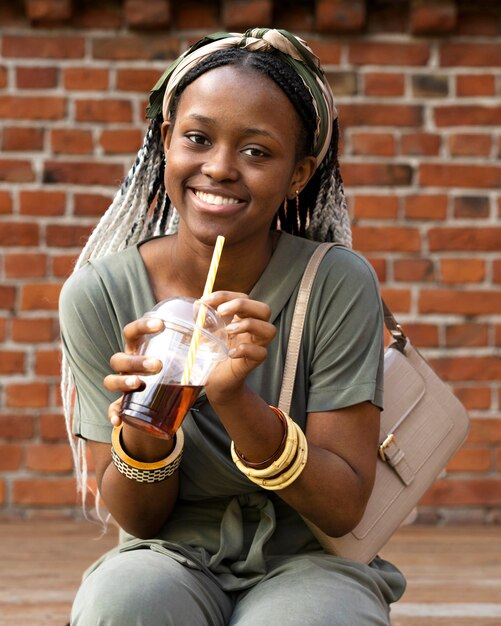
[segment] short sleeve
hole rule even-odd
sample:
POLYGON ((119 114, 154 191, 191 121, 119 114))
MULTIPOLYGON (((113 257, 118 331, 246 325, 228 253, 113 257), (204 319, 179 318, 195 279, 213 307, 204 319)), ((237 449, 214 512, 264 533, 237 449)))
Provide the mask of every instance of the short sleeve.
POLYGON ((112 428, 107 418, 108 405, 119 396, 107 391, 103 385, 104 377, 112 372, 109 362, 111 355, 122 349, 121 332, 108 295, 92 265, 88 264, 68 279, 62 289, 59 306, 62 347, 64 353, 68 360, 76 390, 73 420, 73 430, 76 435, 88 439, 105 442, 110 442, 112 428))
POLYGON ((309 345, 309 374, 307 412, 334 410, 369 400, 381 409, 383 404, 383 374, 384 362, 383 315, 377 279, 371 266, 362 256, 346 248, 332 248, 320 266, 313 288, 306 331, 309 345))

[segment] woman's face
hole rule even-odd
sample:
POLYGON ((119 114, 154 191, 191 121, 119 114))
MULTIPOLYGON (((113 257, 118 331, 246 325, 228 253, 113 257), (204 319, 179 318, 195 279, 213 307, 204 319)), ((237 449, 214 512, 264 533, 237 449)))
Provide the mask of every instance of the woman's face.
POLYGON ((181 95, 174 124, 164 124, 163 131, 166 161, 165 184, 169 197, 181 216, 183 232, 185 228, 197 238, 212 246, 218 233, 224 235, 231 244, 246 238, 267 236, 273 218, 284 197, 294 198, 296 189, 301 190, 306 184, 314 169, 314 158, 310 156, 296 163, 296 152, 301 122, 291 102, 274 82, 256 71, 232 66, 225 66, 209 71, 190 84, 181 95))

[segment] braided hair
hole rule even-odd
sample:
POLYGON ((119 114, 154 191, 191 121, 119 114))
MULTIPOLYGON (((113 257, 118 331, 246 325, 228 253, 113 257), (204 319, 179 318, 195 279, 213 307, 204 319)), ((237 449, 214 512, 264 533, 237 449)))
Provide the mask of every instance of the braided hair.
MULTIPOLYGON (((177 231, 179 216, 166 192, 164 181, 165 164, 161 128, 163 118, 161 113, 152 119, 136 158, 110 205, 86 243, 75 265, 74 272, 83 266, 88 260, 105 256, 131 246, 147 237, 163 234, 171 234, 177 231)), ((291 211, 286 199, 278 208, 272 227, 303 237, 318 241, 334 241, 351 246, 350 226, 338 161, 338 125, 335 119, 329 150, 305 188, 299 193, 291 211)), ((310 92, 296 72, 278 53, 246 50, 236 47, 216 51, 200 61, 180 81, 170 107, 170 120, 174 125, 177 108, 183 91, 201 75, 213 69, 227 65, 245 67, 261 73, 274 81, 291 101, 301 121, 301 132, 295 147, 297 160, 312 154, 316 121, 316 113, 310 92)), ((67 358, 63 352, 61 387, 67 430, 73 453, 77 482, 82 494, 84 509, 87 485, 87 471, 84 439, 75 440, 70 429, 74 388, 67 358)))

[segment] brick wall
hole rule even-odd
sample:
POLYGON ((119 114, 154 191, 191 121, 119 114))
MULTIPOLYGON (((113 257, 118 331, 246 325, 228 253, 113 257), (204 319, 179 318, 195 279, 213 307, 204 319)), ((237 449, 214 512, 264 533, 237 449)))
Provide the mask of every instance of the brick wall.
POLYGON ((202 33, 225 29, 237 31, 254 24, 289 28, 307 38, 327 68, 338 103, 343 134, 342 165, 354 220, 354 245, 371 260, 381 280, 384 296, 417 346, 421 348, 470 411, 473 426, 467 442, 450 463, 448 477, 438 480, 422 501, 422 520, 500 521, 501 496, 501 392, 500 385, 501 305, 500 150, 500 11, 498 2, 437 0, 371 2, 335 0, 288 2, 255 1, 170 3, 166 0, 138 0, 74 3, 64 0, 32 0, 4 3, 0 8, 0 328, 0 516, 78 515, 69 450, 60 407, 57 303, 59 290, 89 232, 106 207, 142 138, 145 95, 168 62, 202 33))

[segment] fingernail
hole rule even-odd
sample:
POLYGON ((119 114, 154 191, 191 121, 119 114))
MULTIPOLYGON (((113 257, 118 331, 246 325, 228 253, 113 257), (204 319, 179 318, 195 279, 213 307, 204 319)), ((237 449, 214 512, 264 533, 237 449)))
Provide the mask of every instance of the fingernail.
POLYGON ((156 359, 152 358, 146 358, 143 362, 143 367, 148 370, 155 371, 156 371, 158 367, 158 363, 156 359))
POLYGON ((146 326, 151 329, 157 329, 161 327, 162 323, 162 321, 158 319, 150 319, 146 322, 146 326))
POLYGON ((125 379, 125 383, 128 387, 133 388, 134 388, 137 386, 138 380, 136 376, 130 376, 125 379))
POLYGON ((231 323, 226 326, 226 331, 230 333, 235 332, 237 332, 240 328, 240 324, 236 322, 232 323, 231 323))
POLYGON ((236 348, 233 348, 229 350, 228 355, 228 356, 232 357, 236 355, 237 353, 237 352, 236 348))

